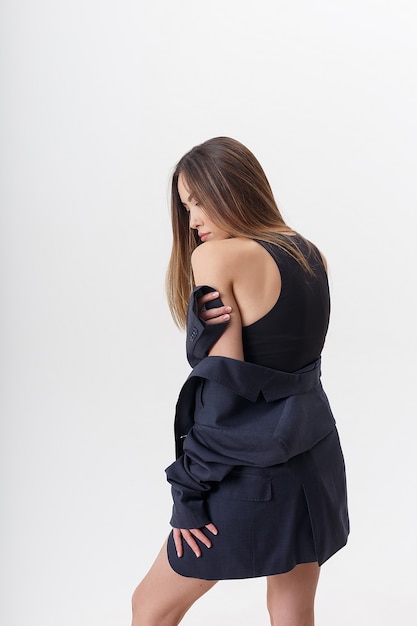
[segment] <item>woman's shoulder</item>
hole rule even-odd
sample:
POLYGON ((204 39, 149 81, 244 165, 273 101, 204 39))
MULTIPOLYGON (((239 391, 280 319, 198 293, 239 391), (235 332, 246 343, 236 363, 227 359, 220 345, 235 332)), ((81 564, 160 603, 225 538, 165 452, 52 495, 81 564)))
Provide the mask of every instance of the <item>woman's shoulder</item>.
POLYGON ((192 252, 192 263, 197 262, 212 261, 216 260, 220 263, 229 262, 239 257, 241 261, 249 255, 257 254, 259 246, 255 240, 242 237, 235 237, 222 240, 208 241, 201 244, 192 252), (245 256, 241 257, 243 253, 245 256))
POLYGON ((217 285, 222 283, 223 285, 234 282, 238 274, 245 270, 250 259, 254 259, 252 250, 256 249, 257 245, 253 240, 238 237, 222 240, 208 241, 201 244, 193 251, 191 260, 194 276, 203 278, 207 281, 211 281, 217 285))

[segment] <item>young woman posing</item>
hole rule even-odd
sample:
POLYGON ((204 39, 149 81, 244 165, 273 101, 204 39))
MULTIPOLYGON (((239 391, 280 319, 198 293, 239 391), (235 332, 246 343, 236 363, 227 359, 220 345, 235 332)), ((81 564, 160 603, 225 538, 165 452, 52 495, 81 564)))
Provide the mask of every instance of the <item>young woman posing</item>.
POLYGON ((220 136, 195 147, 179 161, 172 177, 172 213, 173 245, 167 277, 168 302, 176 324, 187 329, 187 357, 193 368, 179 395, 175 421, 177 460, 165 470, 173 494, 173 529, 147 575, 138 586, 133 595, 133 626, 173 626, 179 623, 190 606, 221 579, 267 577, 267 604, 272 626, 312 626, 314 622, 314 600, 321 564, 346 543, 349 530, 344 463, 334 419, 320 381, 320 359, 329 321, 330 303, 325 260, 315 246, 284 223, 264 172, 254 155, 238 141, 220 136))

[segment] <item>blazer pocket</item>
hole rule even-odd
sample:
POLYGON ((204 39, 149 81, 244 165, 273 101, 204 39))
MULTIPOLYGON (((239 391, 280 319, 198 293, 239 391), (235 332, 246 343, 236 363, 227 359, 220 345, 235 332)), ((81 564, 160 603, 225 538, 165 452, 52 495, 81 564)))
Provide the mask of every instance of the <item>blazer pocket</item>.
POLYGON ((271 480, 268 476, 255 474, 240 474, 231 472, 220 485, 220 490, 222 491, 225 498, 233 500, 252 501, 262 502, 271 500, 272 495, 271 484, 271 480))
POLYGON ((199 384, 197 388, 196 399, 196 405, 197 409, 200 408, 204 408, 204 392, 206 384, 206 380, 204 379, 200 379, 199 384))

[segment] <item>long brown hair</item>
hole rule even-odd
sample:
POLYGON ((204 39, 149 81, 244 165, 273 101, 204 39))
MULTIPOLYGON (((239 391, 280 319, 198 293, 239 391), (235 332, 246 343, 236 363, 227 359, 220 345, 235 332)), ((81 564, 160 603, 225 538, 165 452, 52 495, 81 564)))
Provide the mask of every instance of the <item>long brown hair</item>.
POLYGON ((191 254, 200 242, 197 233, 189 228, 189 217, 182 204, 178 191, 178 176, 182 174, 193 198, 197 200, 217 226, 229 233, 231 237, 242 237, 261 240, 276 245, 287 252, 299 262, 308 273, 312 272, 311 267, 289 234, 293 232, 286 224, 277 206, 269 183, 261 165, 251 151, 238 141, 227 137, 218 137, 209 140, 193 148, 179 160, 172 175, 171 202, 171 214, 173 237, 172 249, 166 277, 166 288, 169 307, 174 320, 179 327, 184 328, 189 297, 194 285, 191 263, 191 254))

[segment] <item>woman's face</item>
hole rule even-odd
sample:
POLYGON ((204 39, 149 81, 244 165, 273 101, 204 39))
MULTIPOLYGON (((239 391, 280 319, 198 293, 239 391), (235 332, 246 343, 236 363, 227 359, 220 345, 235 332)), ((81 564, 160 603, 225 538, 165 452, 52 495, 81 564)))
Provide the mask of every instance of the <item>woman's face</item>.
POLYGON ((220 240, 229 238, 230 236, 227 232, 218 227, 210 218, 201 205, 192 197, 182 174, 180 174, 178 178, 178 192, 182 203, 184 207, 189 214, 189 224, 191 229, 197 230, 198 235, 202 242, 210 240, 220 240))

